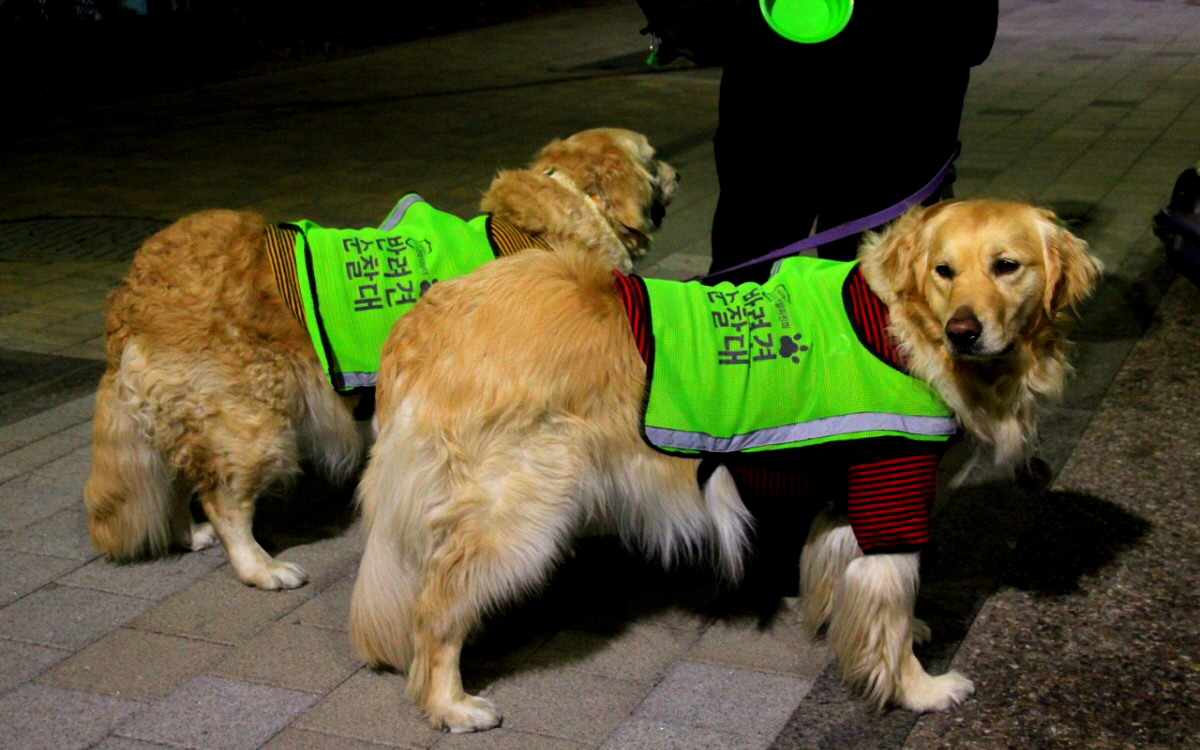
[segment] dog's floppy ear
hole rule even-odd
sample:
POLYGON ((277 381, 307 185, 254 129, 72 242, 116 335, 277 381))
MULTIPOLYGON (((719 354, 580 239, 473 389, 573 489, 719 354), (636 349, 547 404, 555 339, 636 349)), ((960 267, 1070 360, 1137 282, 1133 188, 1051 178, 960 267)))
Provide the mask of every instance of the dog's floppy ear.
POLYGON ((652 179, 650 173, 637 157, 623 145, 614 142, 605 147, 603 157, 597 162, 596 173, 599 194, 592 196, 606 207, 606 212, 622 225, 637 232, 645 233, 653 230, 647 213, 652 199, 652 179))
POLYGON ((601 205, 604 213, 631 230, 644 233, 651 229, 647 213, 651 200, 651 175, 636 153, 633 144, 626 143, 621 137, 608 134, 584 133, 591 138, 587 148, 590 152, 584 162, 588 173, 587 186, 583 189, 601 205))
POLYGON ((605 216, 634 231, 641 233, 649 231, 647 212, 652 198, 652 179, 649 171, 634 152, 634 147, 606 129, 594 129, 577 133, 564 140, 552 142, 539 153, 536 164, 561 170, 575 181, 576 185, 596 203, 605 216))
POLYGON ((1076 305, 1091 294, 1103 270, 1103 263, 1089 252, 1087 243, 1066 229, 1052 211, 1039 209, 1039 221, 1043 244, 1044 262, 1046 270, 1046 288, 1044 298, 1044 309, 1051 315, 1076 305))
POLYGON ((923 258, 927 249, 922 246, 919 235, 930 209, 918 205, 909 209, 891 224, 880 231, 867 234, 859 250, 859 254, 869 278, 877 292, 887 292, 896 298, 909 294, 921 287, 919 276, 923 274, 926 264, 923 258))

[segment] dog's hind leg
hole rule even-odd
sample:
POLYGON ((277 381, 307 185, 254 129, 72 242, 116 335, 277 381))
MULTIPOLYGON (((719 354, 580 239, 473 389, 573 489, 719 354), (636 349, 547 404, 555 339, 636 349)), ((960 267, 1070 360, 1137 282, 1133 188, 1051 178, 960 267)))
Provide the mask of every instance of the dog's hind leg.
POLYGON ((913 610, 917 593, 919 557, 916 553, 866 555, 853 560, 846 567, 833 592, 828 637, 838 658, 845 680, 851 685, 864 691, 868 699, 880 708, 890 703, 919 712, 947 709, 959 703, 973 692, 973 683, 955 670, 937 677, 927 674, 912 651, 914 632, 913 610))
POLYGON ((493 443, 474 457, 465 456, 445 473, 446 501, 418 509, 423 535, 428 539, 412 612, 412 658, 407 671, 409 693, 428 716, 432 724, 458 733, 497 727, 501 716, 489 700, 464 693, 459 665, 462 643, 484 614, 543 584, 582 517, 581 497, 587 482, 580 458, 571 451, 572 440, 558 440, 558 429, 552 426, 506 437, 503 444, 493 443))
POLYGON ((298 473, 299 469, 295 435, 279 417, 262 413, 260 409, 240 404, 230 398, 221 404, 221 420, 208 422, 203 449, 210 459, 198 464, 203 472, 190 477, 196 486, 202 508, 224 548, 234 572, 243 583, 270 590, 297 588, 307 581, 307 574, 299 565, 275 559, 263 549, 253 535, 253 521, 257 501, 268 489, 298 473), (235 451, 223 446, 237 446, 235 451))
POLYGON ((501 716, 489 700, 463 692, 459 660, 464 639, 487 612, 544 583, 569 535, 568 523, 574 518, 570 490, 530 470, 517 470, 500 481, 466 488, 453 494, 444 514, 439 514, 432 529, 435 542, 426 561, 414 609, 413 656, 408 672, 408 692, 427 714, 432 724, 457 732, 470 732, 498 726, 501 716))
POLYGON ((308 580, 306 571, 298 564, 275 559, 263 549, 253 535, 254 510, 259 493, 266 488, 266 484, 259 484, 253 476, 247 474, 222 478, 201 488, 200 493, 201 504, 217 536, 220 540, 237 577, 245 584, 268 590, 290 589, 299 587, 308 580))
POLYGON ((104 374, 97 389, 92 441, 91 464, 83 492, 90 534, 96 548, 110 559, 123 560, 164 554, 172 544, 196 551, 215 543, 210 526, 193 524, 188 513, 189 494, 174 482, 172 473, 160 452, 152 443, 136 413, 139 405, 135 390, 125 386, 122 371, 104 374))

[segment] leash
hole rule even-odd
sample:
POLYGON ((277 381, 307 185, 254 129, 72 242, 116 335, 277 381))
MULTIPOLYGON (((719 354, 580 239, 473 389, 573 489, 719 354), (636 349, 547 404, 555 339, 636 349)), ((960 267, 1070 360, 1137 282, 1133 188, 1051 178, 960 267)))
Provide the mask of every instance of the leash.
POLYGON ((798 254, 805 250, 831 242, 878 227, 898 217, 911 207, 921 203, 932 195, 942 183, 960 152, 959 147, 955 146, 949 158, 931 180, 916 192, 898 203, 859 219, 850 221, 807 237, 761 256, 721 270, 688 279, 688 281, 703 281, 762 263, 798 254))

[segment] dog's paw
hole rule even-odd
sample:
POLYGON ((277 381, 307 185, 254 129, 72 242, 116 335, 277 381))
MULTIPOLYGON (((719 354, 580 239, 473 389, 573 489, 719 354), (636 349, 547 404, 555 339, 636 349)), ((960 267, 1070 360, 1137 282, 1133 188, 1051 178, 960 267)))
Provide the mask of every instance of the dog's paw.
POLYGON ((431 719, 435 725, 439 725, 453 733, 467 733, 486 730, 498 726, 502 718, 495 706, 490 700, 476 696, 465 696, 464 699, 451 705, 436 716, 431 715, 431 719))
POLYGON ((904 686, 898 701, 902 707, 915 712, 925 712, 946 710, 960 703, 975 691, 973 682, 957 671, 951 671, 936 677, 923 673, 917 678, 907 682, 904 686))
POLYGON ((218 538, 211 523, 205 522, 198 524, 193 524, 191 527, 188 540, 185 546, 190 551, 200 551, 211 548, 218 544, 218 538))
POLYGON ((261 589, 270 590, 284 590, 298 588, 308 581, 307 574, 302 567, 294 563, 282 561, 273 560, 268 563, 258 567, 242 578, 243 582, 261 589))

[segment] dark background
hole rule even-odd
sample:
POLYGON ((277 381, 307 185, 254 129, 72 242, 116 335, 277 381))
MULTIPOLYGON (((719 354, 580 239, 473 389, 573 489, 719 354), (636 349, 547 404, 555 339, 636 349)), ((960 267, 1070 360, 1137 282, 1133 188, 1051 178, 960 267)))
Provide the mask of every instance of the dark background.
POLYGON ((7 93, 19 105, 60 107, 123 96, 187 88, 219 80, 365 52, 378 46, 500 22, 565 8, 587 5, 587 0, 427 0, 423 2, 381 3, 362 0, 145 0, 145 13, 126 7, 118 0, 0 0, 0 57, 7 93))

